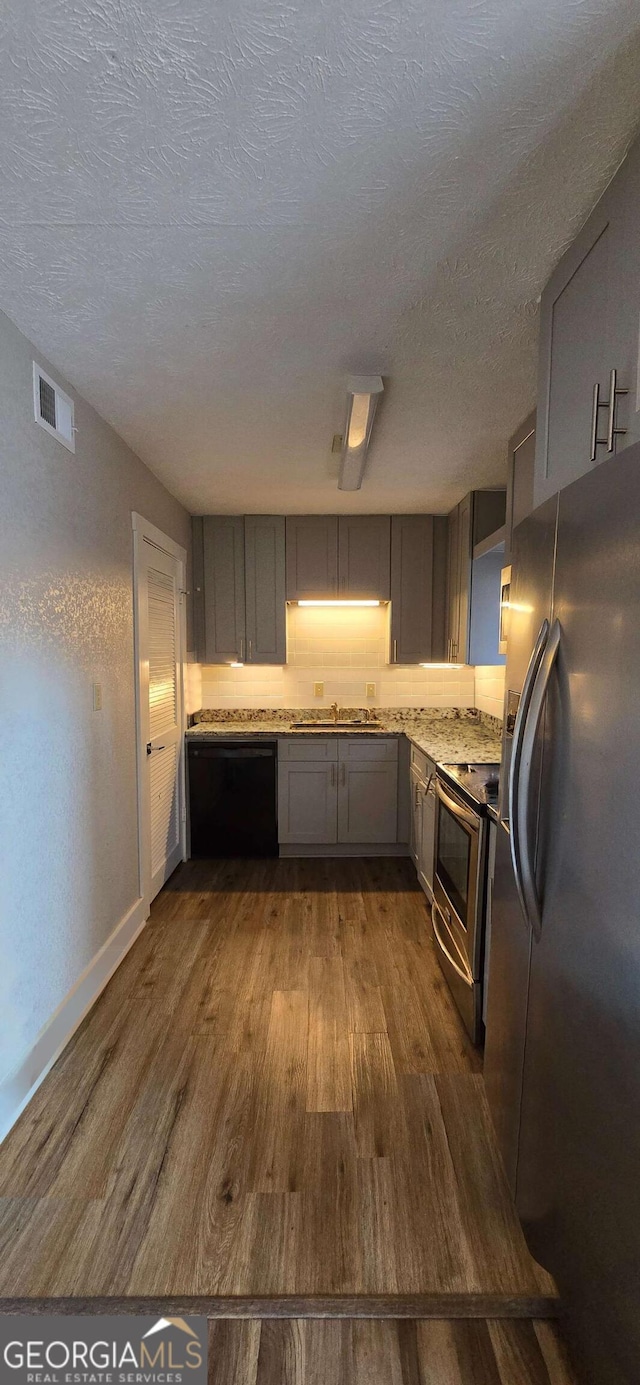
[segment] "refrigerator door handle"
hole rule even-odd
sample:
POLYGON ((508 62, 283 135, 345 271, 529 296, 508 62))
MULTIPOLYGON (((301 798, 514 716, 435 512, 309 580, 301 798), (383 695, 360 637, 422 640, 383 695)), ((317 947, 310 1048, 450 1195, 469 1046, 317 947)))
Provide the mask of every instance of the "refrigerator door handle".
POLYGON ((535 876, 535 860, 529 836, 528 825, 531 771, 536 739, 545 704, 551 677, 558 655, 561 639, 561 626, 556 618, 549 635, 532 692, 521 744, 521 761, 516 794, 516 816, 518 838, 520 847, 521 886, 524 898, 525 913, 536 939, 540 937, 542 922, 542 903, 539 896, 535 876))
POLYGON ((508 786, 509 843, 516 886, 523 913, 528 922, 526 900, 522 884, 521 857, 517 805, 522 755, 523 734, 527 720, 533 689, 549 636, 549 621, 545 618, 540 628, 527 670, 514 724, 508 786))

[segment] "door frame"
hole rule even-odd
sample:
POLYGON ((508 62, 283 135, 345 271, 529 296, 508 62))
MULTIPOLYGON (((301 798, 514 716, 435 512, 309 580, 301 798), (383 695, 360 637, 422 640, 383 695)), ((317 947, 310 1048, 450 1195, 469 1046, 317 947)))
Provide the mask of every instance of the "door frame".
POLYGON ((178 663, 177 693, 178 701, 178 723, 181 733, 178 767, 179 829, 182 860, 187 860, 186 807, 186 764, 184 734, 186 727, 185 697, 186 631, 186 587, 187 551, 136 511, 132 511, 133 555, 134 672, 135 704, 136 772, 137 785, 139 893, 144 902, 145 919, 149 915, 151 904, 150 894, 151 866, 149 847, 150 839, 150 806, 146 780, 146 758, 143 754, 141 731, 141 713, 143 696, 148 695, 148 670, 144 669, 140 654, 141 605, 142 595, 140 581, 142 546, 145 541, 176 560, 179 566, 177 641, 178 663))

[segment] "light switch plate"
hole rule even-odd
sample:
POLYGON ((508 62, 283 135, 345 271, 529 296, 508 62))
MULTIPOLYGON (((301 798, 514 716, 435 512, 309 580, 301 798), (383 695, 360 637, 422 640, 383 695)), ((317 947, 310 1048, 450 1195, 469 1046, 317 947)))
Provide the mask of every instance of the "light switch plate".
POLYGON ((102 710, 102 685, 99 683, 93 683, 93 710, 97 712, 102 710))
POLYGON ((376 697, 376 684, 372 682, 366 684, 366 697, 376 697))
POLYGON ((319 681, 314 683, 314 697, 324 697, 324 682, 319 681))

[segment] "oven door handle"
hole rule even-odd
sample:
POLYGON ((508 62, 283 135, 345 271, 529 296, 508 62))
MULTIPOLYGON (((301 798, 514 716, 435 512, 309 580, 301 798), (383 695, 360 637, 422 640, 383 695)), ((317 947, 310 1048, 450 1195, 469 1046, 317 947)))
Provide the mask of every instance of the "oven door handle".
POLYGON ((453 813, 456 818, 460 819, 475 831, 478 832, 478 815, 466 807, 456 798, 449 794, 443 784, 442 780, 438 778, 436 781, 436 790, 438 797, 444 804, 453 813))
POLYGON ((438 944, 452 967, 467 985, 473 985, 473 979, 470 971, 465 970, 453 956, 449 950, 440 932, 437 921, 438 910, 435 901, 432 906, 432 927, 438 944))
POLYGON ((517 808, 517 804, 522 758, 522 745, 534 686, 549 636, 549 622, 546 618, 541 625, 526 673, 514 725, 508 785, 509 842, 516 887, 525 921, 530 924, 527 908, 527 901, 522 880, 522 874, 520 840, 520 824, 517 808))
POLYGON ((518 837, 520 843, 521 881, 525 904, 525 912, 536 940, 540 937, 542 922, 542 902, 539 895, 535 875, 535 853, 530 839, 529 826, 529 809, 531 772, 535 749, 536 739, 561 641, 561 626, 556 618, 549 635, 532 692, 521 745, 521 764, 517 787, 516 802, 516 817, 518 837))

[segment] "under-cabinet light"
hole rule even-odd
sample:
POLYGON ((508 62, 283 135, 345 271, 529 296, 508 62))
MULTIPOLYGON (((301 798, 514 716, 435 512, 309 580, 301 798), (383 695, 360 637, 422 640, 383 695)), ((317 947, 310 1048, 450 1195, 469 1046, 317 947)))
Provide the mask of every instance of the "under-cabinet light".
POLYGON ((420 667, 428 669, 461 669, 466 666, 462 664, 444 663, 421 663, 420 667))
POLYGON ((235 668, 239 668, 244 666, 243 662, 239 661, 230 661, 228 666, 235 668))
POLYGON ((346 599, 342 600, 334 599, 304 599, 290 604, 296 604, 301 607, 378 607, 383 604, 380 600, 368 600, 346 599))

